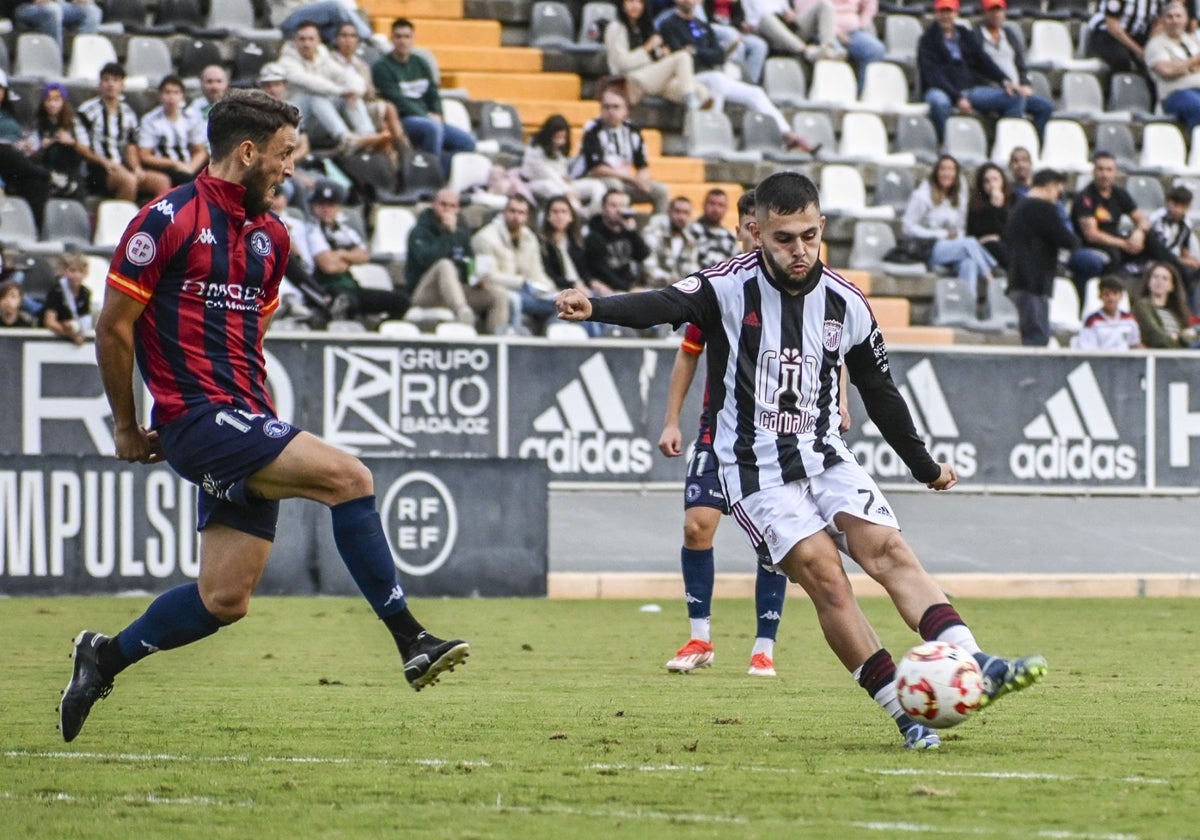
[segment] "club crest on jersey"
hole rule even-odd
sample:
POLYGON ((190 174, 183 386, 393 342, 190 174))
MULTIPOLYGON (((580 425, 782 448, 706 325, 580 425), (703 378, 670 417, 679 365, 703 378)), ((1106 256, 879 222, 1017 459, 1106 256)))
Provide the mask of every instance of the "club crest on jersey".
POLYGON ((271 253, 272 247, 269 236, 263 230, 259 230, 252 233, 250 237, 250 245, 252 250, 261 257, 265 257, 271 253))
POLYGON ((131 263, 138 266, 146 266, 154 260, 156 253, 156 246, 154 238, 146 232, 137 232, 127 242, 125 251, 126 259, 131 263))
POLYGON ((825 320, 823 327, 823 344, 826 350, 833 352, 837 350, 840 345, 843 325, 839 322, 834 320, 825 320))
POLYGON ((776 548, 780 542, 780 538, 772 525, 768 525, 764 532, 764 537, 767 543, 776 548))
POLYGON ((268 437, 276 439, 281 438, 288 434, 291 428, 289 424, 283 421, 276 419, 269 419, 264 422, 262 426, 263 433, 268 437))
POLYGON ((674 287, 685 293, 693 293, 699 290, 701 286, 700 278, 696 276, 688 276, 675 283, 674 287))

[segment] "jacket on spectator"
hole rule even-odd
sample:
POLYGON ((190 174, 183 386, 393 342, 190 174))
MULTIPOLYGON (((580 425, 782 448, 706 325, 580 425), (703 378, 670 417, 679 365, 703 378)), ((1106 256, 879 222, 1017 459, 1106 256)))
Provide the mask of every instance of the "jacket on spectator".
POLYGON ((639 283, 640 278, 639 265, 650 253, 639 231, 625 229, 613 230, 605 224, 601 216, 597 214, 589 222, 584 247, 585 259, 588 271, 587 280, 599 280, 617 292, 626 292, 639 283))
POLYGON ((952 59, 940 26, 935 22, 924 32, 919 41, 917 51, 919 71, 923 93, 934 87, 947 93, 953 101, 957 101, 966 90, 990 82, 1003 84, 1008 77, 987 55, 978 36, 966 26, 955 25, 963 59, 957 61, 952 59))
POLYGON ((460 215, 456 230, 451 231, 442 226, 435 210, 431 206, 421 213, 409 235, 405 274, 410 293, 414 289, 424 273, 439 259, 447 258, 452 260, 459 269, 460 278, 465 280, 466 260, 472 256, 470 227, 460 215))
MULTIPOLYGON (((1030 81, 1025 56, 1025 51, 1019 27, 1011 21, 1007 21, 1001 28, 1001 32, 1013 51, 1013 58, 1018 78, 1012 79, 1014 83, 1028 85, 1030 81)), ((983 23, 978 23, 975 28, 975 32, 983 45, 985 37, 983 23)))
POLYGON ((855 31, 864 30, 873 35, 875 34, 874 19, 878 11, 878 0, 831 0, 834 10, 837 32, 840 37, 847 38, 855 31))
POLYGON ((689 224, 681 231, 682 245, 677 255, 674 250, 669 217, 660 214, 652 217, 642 233, 650 253, 643 263, 643 273, 646 285, 653 288, 660 288, 670 285, 699 270, 698 253, 698 243, 689 224))
POLYGON ((348 66, 333 59, 327 47, 322 44, 318 46, 313 59, 305 61, 293 43, 289 42, 282 47, 279 62, 285 69, 288 85, 293 89, 324 96, 337 96, 347 92, 365 96, 367 89, 365 81, 348 66))
POLYGON ((555 284, 547 277, 543 268, 538 238, 534 232, 525 225, 519 230, 517 245, 514 245, 503 214, 499 214, 477 232, 471 239, 471 247, 476 255, 490 255, 495 261, 495 266, 488 276, 489 281, 508 289, 520 291, 527 282, 540 292, 551 294, 556 291, 555 284))
POLYGON ((396 104, 400 117, 426 117, 431 113, 442 114, 442 107, 440 93, 431 69, 424 59, 416 54, 410 54, 406 62, 401 63, 389 52, 376 60, 371 67, 372 79, 378 95, 396 104))
POLYGON ((699 73, 712 70, 721 70, 725 62, 726 55, 719 43, 711 26, 706 22, 698 19, 686 20, 678 14, 673 13, 660 24, 659 31, 664 41, 672 51, 691 48, 695 70, 699 73), (698 35, 693 33, 693 24, 698 25, 700 31, 698 35))

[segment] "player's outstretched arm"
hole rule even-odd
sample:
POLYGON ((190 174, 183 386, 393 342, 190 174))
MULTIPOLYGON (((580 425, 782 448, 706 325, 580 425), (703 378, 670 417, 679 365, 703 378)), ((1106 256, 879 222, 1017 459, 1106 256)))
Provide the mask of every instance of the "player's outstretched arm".
POLYGON ((568 321, 585 321, 592 313, 592 307, 589 297, 578 289, 569 289, 559 293, 555 299, 559 318, 568 321))
POLYGON ((950 489, 958 483, 957 473, 952 464, 941 461, 938 465, 941 471, 939 477, 934 481, 927 484, 928 487, 935 490, 946 490, 950 489))

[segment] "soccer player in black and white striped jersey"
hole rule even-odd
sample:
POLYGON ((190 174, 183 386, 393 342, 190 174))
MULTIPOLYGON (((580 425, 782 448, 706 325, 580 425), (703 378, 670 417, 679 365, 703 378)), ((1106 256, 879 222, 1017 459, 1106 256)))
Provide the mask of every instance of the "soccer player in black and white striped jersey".
POLYGON ((1039 654, 1015 660, 984 654, 969 628, 901 536, 895 513, 871 477, 860 467, 839 432, 838 387, 843 362, 870 416, 917 480, 936 490, 948 490, 958 482, 953 465, 934 462, 916 431, 909 410, 891 378, 886 348, 867 301, 853 285, 823 265, 818 257, 824 225, 815 184, 796 172, 779 172, 756 187, 755 237, 760 249, 692 275, 664 290, 592 299, 571 289, 556 298, 561 319, 592 320, 644 329, 659 323, 694 323, 707 337, 710 407, 715 424, 714 441, 725 498, 760 560, 805 587, 831 648, 864 689, 894 718, 909 749, 929 749, 941 743, 936 733, 902 713, 896 693, 895 664, 857 604, 837 551, 839 542, 861 567, 886 589, 907 624, 924 638, 961 645, 976 657, 984 673, 985 703, 1042 679, 1047 665, 1039 654))

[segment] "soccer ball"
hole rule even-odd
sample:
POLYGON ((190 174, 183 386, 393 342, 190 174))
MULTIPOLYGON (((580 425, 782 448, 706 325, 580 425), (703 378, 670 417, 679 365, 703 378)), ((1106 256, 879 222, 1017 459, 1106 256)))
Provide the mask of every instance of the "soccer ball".
POLYGON ((972 655, 957 645, 937 641, 920 644, 907 652, 897 666, 897 689, 899 702, 904 712, 917 721, 934 728, 948 728, 963 722, 971 712, 977 709, 984 694, 984 685, 980 668, 972 655))

